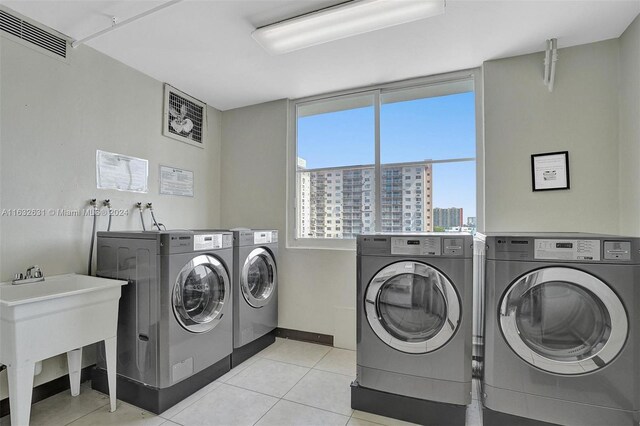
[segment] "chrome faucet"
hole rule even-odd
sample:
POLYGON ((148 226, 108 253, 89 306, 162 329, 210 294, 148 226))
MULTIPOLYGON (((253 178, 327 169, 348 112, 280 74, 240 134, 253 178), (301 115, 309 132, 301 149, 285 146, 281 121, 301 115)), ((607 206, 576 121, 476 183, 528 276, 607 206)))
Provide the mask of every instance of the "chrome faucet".
POLYGON ((43 281, 45 280, 43 273, 38 265, 33 265, 26 269, 26 274, 19 273, 15 274, 14 280, 12 282, 13 285, 31 283, 43 281))

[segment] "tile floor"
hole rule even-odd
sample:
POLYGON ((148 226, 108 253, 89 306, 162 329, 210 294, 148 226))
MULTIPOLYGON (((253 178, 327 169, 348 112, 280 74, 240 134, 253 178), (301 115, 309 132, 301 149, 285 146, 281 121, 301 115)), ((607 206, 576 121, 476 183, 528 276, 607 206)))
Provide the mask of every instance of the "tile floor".
MULTIPOLYGON (((147 426, 246 425, 273 426, 296 425, 304 426, 317 425, 369 426, 376 425, 410 425, 410 423, 350 409, 350 382, 355 379, 356 356, 354 351, 289 340, 277 339, 274 344, 160 415, 156 415, 120 401, 114 414, 109 412, 108 397, 91 389, 88 383, 83 384, 80 396, 74 398, 66 391, 32 405, 31 425, 124 425, 147 426)), ((467 426, 482 426, 480 410, 476 390, 474 386, 473 402, 467 410, 467 426)), ((10 425, 9 416, 0 419, 0 426, 10 425)))

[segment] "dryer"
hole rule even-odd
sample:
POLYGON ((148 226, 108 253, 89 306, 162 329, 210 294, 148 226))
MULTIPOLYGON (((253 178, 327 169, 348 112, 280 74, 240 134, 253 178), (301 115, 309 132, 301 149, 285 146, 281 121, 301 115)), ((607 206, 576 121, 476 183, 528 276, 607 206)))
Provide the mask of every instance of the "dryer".
POLYGON ((357 241, 357 378, 352 388, 352 407, 418 423, 453 424, 464 424, 466 407, 471 401, 472 367, 471 333, 472 329, 472 277, 473 237, 469 234, 435 234, 409 235, 360 235, 357 241))
POLYGON ((487 238, 485 347, 483 392, 485 424, 539 424, 543 422, 565 425, 637 425, 640 417, 640 311, 640 239, 592 234, 490 234, 487 238))
MULTIPOLYGON (((125 280, 129 283, 120 300, 118 328, 118 351, 117 374, 118 398, 155 413, 161 413, 187 396, 229 371, 233 340, 231 272, 233 268, 233 234, 228 232, 172 231, 148 231, 144 232, 99 232, 97 240, 97 276, 125 280)), ((106 384, 103 359, 99 356, 93 387, 101 391, 106 384)))
POLYGON ((233 323, 233 351, 231 359, 233 368, 271 344, 275 341, 275 330, 278 324, 278 230, 259 230, 241 229, 232 231, 234 243, 234 265, 233 280, 234 284, 233 301, 234 314, 233 323))

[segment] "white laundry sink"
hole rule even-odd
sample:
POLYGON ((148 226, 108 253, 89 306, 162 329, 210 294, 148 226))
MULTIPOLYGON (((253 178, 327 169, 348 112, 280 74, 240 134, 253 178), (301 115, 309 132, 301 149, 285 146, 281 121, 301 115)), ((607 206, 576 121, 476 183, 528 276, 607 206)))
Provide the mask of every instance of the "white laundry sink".
POLYGON ((27 284, 11 285, 11 283, 0 283, 0 304, 7 307, 32 303, 45 300, 61 298, 85 293, 89 293, 110 288, 117 288, 126 283, 114 280, 76 274, 66 274, 64 275, 51 276, 42 281, 27 284))
POLYGON ((35 362, 66 352, 68 357, 72 394, 77 395, 79 388, 81 361, 81 347, 104 340, 108 361, 112 358, 112 364, 107 367, 113 375, 113 388, 110 380, 111 408, 115 410, 115 366, 118 305, 122 286, 128 282, 74 274, 47 277, 42 282, 14 285, 7 283, 0 284, 0 363, 7 365, 9 380, 9 393, 12 424, 28 424, 35 362))

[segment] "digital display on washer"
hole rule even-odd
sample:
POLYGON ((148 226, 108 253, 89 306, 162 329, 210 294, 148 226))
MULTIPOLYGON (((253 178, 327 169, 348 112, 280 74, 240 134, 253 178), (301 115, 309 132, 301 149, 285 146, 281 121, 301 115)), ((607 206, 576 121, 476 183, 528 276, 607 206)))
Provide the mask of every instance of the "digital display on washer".
POLYGON ((556 248, 567 248, 569 249, 573 248, 573 243, 556 243, 556 248))

